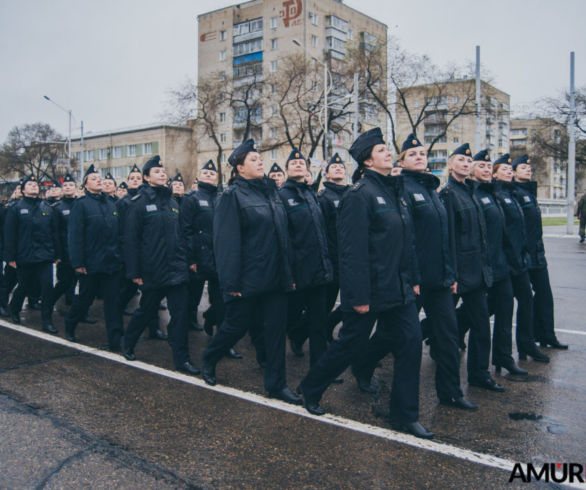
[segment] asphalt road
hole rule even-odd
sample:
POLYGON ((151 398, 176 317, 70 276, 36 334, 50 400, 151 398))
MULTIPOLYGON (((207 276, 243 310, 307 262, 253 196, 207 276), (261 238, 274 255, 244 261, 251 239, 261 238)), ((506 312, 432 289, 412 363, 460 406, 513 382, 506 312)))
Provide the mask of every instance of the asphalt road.
MULTIPOLYGON (((463 385, 468 397, 480 405, 479 412, 468 413, 438 405, 433 380, 434 365, 424 347, 421 392, 421 422, 437 434, 433 445, 389 430, 387 423, 389 390, 392 377, 392 357, 385 360, 375 376, 379 391, 375 396, 359 392, 349 372, 344 373, 345 383, 329 388, 321 404, 334 417, 310 418, 304 410, 264 398, 262 374, 247 336, 237 346, 244 360, 222 360, 217 369, 218 390, 211 390, 198 379, 175 374, 166 342, 143 339, 136 349, 137 358, 145 363, 129 363, 120 356, 98 349, 106 343, 103 323, 78 327, 79 346, 40 333, 39 312, 23 311, 23 328, 15 331, 6 320, 0 324, 0 488, 289 488, 293 487, 338 488, 434 488, 509 487, 510 463, 585 462, 586 352, 586 248, 574 238, 546 238, 546 247, 555 299, 558 337, 571 345, 569 352, 547 350, 551 363, 520 362, 531 374, 525 381, 494 375, 507 389, 502 395, 463 385)), ((308 356, 299 359, 287 351, 288 385, 294 388, 308 368, 308 356)), ((203 332, 190 332, 192 359, 197 366, 208 338, 203 332)), ((63 318, 56 312, 55 325, 63 333, 63 318)), ((100 316, 101 303, 97 302, 92 309, 93 316, 100 316)), ((161 312, 162 327, 166 324, 167 312, 161 312)), ((466 379, 463 361, 462 380, 466 379)))

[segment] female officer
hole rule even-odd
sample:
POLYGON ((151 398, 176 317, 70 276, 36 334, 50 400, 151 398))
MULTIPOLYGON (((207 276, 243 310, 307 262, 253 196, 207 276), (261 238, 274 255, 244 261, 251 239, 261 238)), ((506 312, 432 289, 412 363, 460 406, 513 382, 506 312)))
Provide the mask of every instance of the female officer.
POLYGON ((326 307, 326 284, 333 279, 332 265, 329 258, 328 246, 323 215, 315 193, 305 181, 308 170, 305 158, 297 148, 293 149, 286 163, 288 179, 278 190, 287 211, 289 233, 291 238, 293 253, 293 270, 297 289, 289 295, 288 314, 288 333, 292 344, 300 348, 308 337, 310 342, 310 365, 314 364, 325 351, 327 346, 326 335, 327 312, 326 307), (299 318, 305 308, 307 322, 300 322, 299 318))
MULTIPOLYGON (((529 157, 525 154, 515 159, 512 163, 514 174, 515 188, 513 195, 522 208, 525 219, 525 227, 529 261, 528 266, 532 287, 535 293, 534 300, 534 331, 535 339, 540 342, 542 347, 549 347, 565 350, 569 346, 559 342, 555 333, 554 320, 554 302, 549 277, 542 235, 542 228, 541 213, 536 197, 537 185, 536 181, 531 181, 532 173, 529 157)), ((529 353, 519 353, 522 358, 528 355, 533 356, 529 353)))
MULTIPOLYGON (((487 150, 483 150, 473 157, 473 164, 470 177, 476 182, 475 186, 474 195, 482 210, 486 225, 487 246, 491 265, 493 282, 488 291, 488 298, 489 313, 494 314, 493 345, 492 363, 496 368, 498 374, 503 366, 509 373, 519 375, 528 375, 527 371, 517 366, 514 361, 509 350, 511 339, 514 298, 513 288, 510 276, 510 270, 505 249, 506 237, 506 222, 504 213, 494 194, 495 190, 492 183, 493 167, 487 150)), ((522 343, 523 339, 518 337, 518 342, 522 343)))
MULTIPOLYGON (((493 176, 495 180, 495 197, 504 213, 505 223, 505 251, 509 268, 514 296, 517 300, 516 332, 517 348, 519 352, 531 355, 535 361, 548 362, 549 358, 539 351, 535 343, 533 328, 533 295, 527 265, 527 249, 523 211, 513 197, 514 184, 512 184, 513 172, 509 155, 505 154, 494 163, 493 170, 493 176)), ((502 338, 493 340, 493 362, 499 370, 499 364, 495 362, 495 355, 498 348, 503 352, 503 358, 509 363, 512 358, 511 325, 508 332, 503 332, 502 338)), ((511 371, 505 362, 500 365, 514 374, 519 374, 511 371)), ((495 325, 495 336, 497 330, 495 325)))
POLYGON ((456 284, 454 271, 450 262, 448 223, 447 213, 436 192, 440 180, 435 176, 426 172, 427 164, 427 152, 415 135, 411 134, 403 144, 398 164, 402 170, 406 198, 413 218, 415 231, 415 246, 421 279, 421 293, 417 299, 418 309, 425 308, 426 322, 430 329, 430 348, 436 363, 435 386, 440 403, 474 411, 477 406, 464 398, 460 386, 460 358, 458 348, 458 325, 452 295, 455 291, 456 284))
POLYGON ((287 311, 287 292, 294 288, 290 259, 291 249, 287 227, 287 213, 278 194, 274 181, 265 177, 262 161, 253 140, 249 139, 236 148, 228 159, 236 174, 232 183, 219 199, 214 216, 213 235, 214 252, 220 284, 224 294, 225 312, 224 321, 203 354, 202 373, 204 381, 212 386, 216 383, 215 368, 217 363, 245 334, 259 316, 263 325, 266 350, 265 387, 270 397, 277 398, 292 404, 301 404, 301 400, 286 386, 285 347, 287 311))
POLYGON ((167 176, 160 158, 157 154, 147 161, 143 167, 143 178, 146 184, 132 199, 126 218, 126 226, 124 234, 124 253, 127 277, 140 287, 142 292, 139 307, 133 314, 122 341, 122 352, 127 360, 135 360, 134 349, 142 332, 156 318, 161 299, 166 296, 171 319, 168 340, 172 350, 174 363, 177 370, 189 374, 199 374, 199 370, 192 365, 189 357, 187 302, 188 265, 186 257, 184 239, 179 222, 180 211, 177 203, 166 186, 167 176))
POLYGON ((39 199, 39 186, 36 177, 32 174, 25 178, 22 185, 23 199, 17 202, 7 210, 4 226, 4 259, 10 267, 16 270, 18 279, 18 286, 14 292, 9 306, 13 323, 20 324, 20 314, 25 296, 34 292, 36 288, 40 286, 42 303, 42 327, 44 331, 55 335, 58 331, 52 324, 53 305, 52 301, 53 287, 53 261, 59 261, 60 253, 60 244, 58 234, 56 216, 53 208, 43 200, 39 199))
POLYGON ((329 341, 332 341, 332 334, 335 327, 343 320, 343 314, 339 307, 334 310, 334 307, 339 294, 338 250, 337 227, 338 207, 343 196, 350 186, 345 184, 346 178, 346 167, 344 162, 336 152, 331 158, 326 167, 324 187, 318 194, 318 198, 324 218, 328 243, 329 256, 333 267, 333 281, 327 285, 326 300, 326 304, 328 315, 328 325, 326 333, 329 341))
POLYGON ((489 315, 486 294, 486 289, 492 285, 492 276, 486 242, 486 226, 480 206, 473 196, 475 182, 467 181, 472 163, 471 152, 467 142, 453 151, 448 161, 449 178, 447 184, 440 193, 440 197, 446 208, 448 216, 448 226, 450 238, 451 262, 456 274, 456 291, 463 301, 461 309, 470 326, 470 332, 467 365, 469 385, 499 392, 503 392, 505 388, 495 382, 488 371, 491 345, 489 315))
POLYGON ((104 301, 104 312, 109 348, 113 351, 119 351, 121 337, 123 333, 122 319, 118 302, 120 284, 121 256, 119 245, 119 219, 115 204, 109 196, 102 192, 102 178, 91 164, 84 177, 85 196, 76 200, 71 210, 68 225, 68 247, 71 266, 79 277, 79 293, 65 319, 65 335, 68 340, 76 342, 75 329, 78 323, 84 319, 96 295, 100 293, 104 301))
POLYGON ((421 358, 421 334, 415 302, 414 290, 418 292, 419 286, 414 284, 412 263, 413 243, 412 226, 407 206, 402 197, 402 179, 388 176, 392 167, 391 154, 384 141, 379 127, 361 134, 349 150, 359 166, 355 176, 357 181, 345 195, 341 202, 338 223, 341 305, 344 312, 344 321, 338 337, 301 382, 297 390, 303 395, 305 408, 312 414, 321 415, 326 413, 318 404, 327 387, 359 356, 368 359, 372 358, 372 350, 393 352, 395 361, 390 407, 391 422, 394 427, 422 438, 432 438, 433 434, 419 423, 419 377, 421 358), (373 327, 378 319, 376 346, 368 340, 373 327))

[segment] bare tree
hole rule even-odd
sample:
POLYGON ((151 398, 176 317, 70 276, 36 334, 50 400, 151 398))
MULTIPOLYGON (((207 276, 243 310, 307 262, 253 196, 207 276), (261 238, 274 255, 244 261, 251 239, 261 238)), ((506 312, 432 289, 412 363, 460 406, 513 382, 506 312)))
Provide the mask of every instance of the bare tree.
POLYGON ((355 46, 349 57, 354 63, 353 69, 361 73, 368 97, 388 116, 391 132, 389 139, 398 154, 402 140, 407 134, 399 134, 400 127, 408 127, 410 132, 417 134, 425 130, 425 141, 430 152, 436 143, 445 141, 448 128, 461 117, 475 112, 474 99, 474 84, 472 80, 467 80, 462 73, 467 70, 454 66, 444 70, 433 64, 427 56, 421 56, 410 53, 402 49, 394 38, 389 38, 385 58, 383 45, 370 46, 368 50, 361 46, 355 46))
POLYGON ((167 105, 166 117, 177 124, 185 124, 190 120, 194 121, 196 132, 199 128, 205 135, 211 139, 217 150, 218 183, 222 184, 222 159, 223 149, 219 134, 220 114, 225 111, 230 99, 230 92, 226 90, 226 85, 218 82, 224 77, 218 72, 200 80, 199 87, 193 80, 187 80, 179 88, 170 90, 167 105))
POLYGON ((0 170, 5 175, 12 174, 21 177, 32 174, 39 180, 46 179, 55 180, 66 171, 68 162, 64 154, 64 138, 48 124, 38 122, 15 127, 11 129, 5 142, 0 149, 0 170))

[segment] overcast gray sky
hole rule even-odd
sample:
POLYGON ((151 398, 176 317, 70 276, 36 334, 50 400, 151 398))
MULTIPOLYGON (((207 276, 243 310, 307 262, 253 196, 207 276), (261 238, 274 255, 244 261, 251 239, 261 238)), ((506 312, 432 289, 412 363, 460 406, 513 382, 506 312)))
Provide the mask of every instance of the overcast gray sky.
MULTIPOLYGON (((164 107, 167 90, 194 76, 196 69, 197 14, 233 4, 231 0, 0 0, 0 143, 5 141, 8 132, 13 126, 40 121, 49 123, 65 136, 67 132, 67 115, 41 97, 46 94, 60 104, 73 110, 75 126, 83 119, 86 131, 100 131, 156 122, 164 107)), ((586 85, 586 0, 409 0, 346 0, 345 3, 385 23, 406 49, 429 56, 437 64, 469 61, 474 58, 475 45, 481 45, 482 62, 494 77, 493 84, 510 94, 513 108, 531 107, 531 102, 540 97, 556 95, 569 87, 569 52, 576 51, 576 83, 578 87, 586 85)))

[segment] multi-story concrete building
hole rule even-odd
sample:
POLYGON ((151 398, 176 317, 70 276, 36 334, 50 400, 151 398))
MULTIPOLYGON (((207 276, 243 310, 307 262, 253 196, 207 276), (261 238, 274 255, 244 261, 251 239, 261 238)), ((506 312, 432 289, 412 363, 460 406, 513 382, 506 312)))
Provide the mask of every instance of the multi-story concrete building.
POLYGON ((511 155, 515 157, 527 153, 530 157, 534 178, 538 184, 538 198, 547 199, 563 199, 567 198, 566 179, 567 162, 558 157, 554 156, 556 152, 551 150, 558 145, 562 145, 566 135, 566 128, 552 119, 546 118, 534 118, 530 119, 511 119, 511 155))
POLYGON ((402 142, 412 130, 411 120, 417 123, 417 135, 428 148, 433 143, 428 159, 433 172, 439 175, 443 175, 449 154, 456 148, 465 142, 469 143, 474 152, 488 148, 493 159, 509 151, 510 117, 510 96, 504 92, 485 82, 481 82, 481 107, 480 128, 481 142, 479 148, 474 148, 476 125, 475 100, 475 79, 465 79, 442 83, 436 83, 399 89, 402 95, 396 100, 406 100, 405 105, 398 104, 396 112, 397 130, 397 141, 402 142))
MULTIPOLYGON (((190 182, 195 176, 195 148, 193 134, 193 128, 189 126, 174 126, 162 124, 157 124, 88 134, 84 136, 83 144, 84 158, 84 170, 92 163, 103 176, 109 171, 117 181, 125 180, 134 164, 141 168, 146 161, 156 154, 160 155, 171 178, 179 170, 183 175, 186 182, 190 182)), ((80 138, 74 138, 72 142, 72 153, 75 169, 79 168, 81 157, 81 143, 80 138)))
MULTIPOLYGON (((327 63, 335 83, 336 72, 345 61, 346 53, 351 46, 358 45, 365 49, 370 49, 378 43, 386 54, 387 29, 386 25, 353 9, 339 0, 254 0, 198 15, 198 77, 200 81, 211 74, 219 73, 219 84, 223 78, 230 79, 235 86, 243 85, 251 81, 264 82, 284 69, 287 56, 297 54, 304 57, 304 61, 320 76, 323 71, 323 62, 327 63)), ((241 142, 246 115, 236 107, 227 105, 220 112, 217 138, 222 146, 224 164, 230 152, 241 142)), ((261 151, 264 143, 275 141, 285 131, 274 123, 268 123, 269 116, 277 111, 273 102, 266 99, 260 102, 252 114, 252 120, 260 125, 251 134, 260 144, 261 151)), ((197 132, 199 159, 200 165, 209 159, 215 160, 218 152, 216 143, 200 128, 197 132)), ((328 156, 337 151, 346 156, 345 149, 351 145, 351 132, 329 132, 328 156)), ((361 101, 361 123, 386 127, 384 115, 373 106, 361 101)), ((290 151, 290 145, 284 145, 263 153, 266 169, 275 161, 283 164, 290 151)), ((316 95, 322 93, 323 77, 320 85, 316 84, 316 95)))

